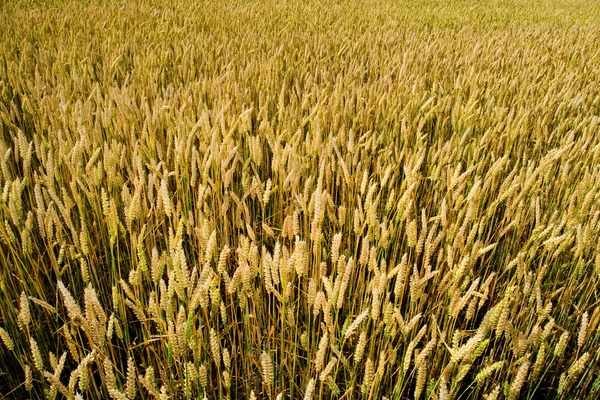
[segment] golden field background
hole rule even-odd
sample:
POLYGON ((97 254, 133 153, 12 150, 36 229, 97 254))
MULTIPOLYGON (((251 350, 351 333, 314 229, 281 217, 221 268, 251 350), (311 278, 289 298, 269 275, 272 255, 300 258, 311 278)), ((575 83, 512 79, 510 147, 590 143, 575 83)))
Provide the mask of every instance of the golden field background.
POLYGON ((4 1, 0 6, 0 313, 0 392, 5 398, 152 399, 478 399, 599 398, 600 242, 600 4, 586 1, 276 1, 38 1, 4 1))

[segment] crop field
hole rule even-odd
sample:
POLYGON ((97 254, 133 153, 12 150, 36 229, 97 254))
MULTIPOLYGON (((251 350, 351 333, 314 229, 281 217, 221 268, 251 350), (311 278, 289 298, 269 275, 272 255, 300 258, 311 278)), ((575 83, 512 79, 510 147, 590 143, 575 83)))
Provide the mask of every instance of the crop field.
POLYGON ((488 399, 598 399, 600 395, 600 2, 577 0, 373 0, 233 1, 199 0, 0 0, 0 399, 305 399, 488 399))

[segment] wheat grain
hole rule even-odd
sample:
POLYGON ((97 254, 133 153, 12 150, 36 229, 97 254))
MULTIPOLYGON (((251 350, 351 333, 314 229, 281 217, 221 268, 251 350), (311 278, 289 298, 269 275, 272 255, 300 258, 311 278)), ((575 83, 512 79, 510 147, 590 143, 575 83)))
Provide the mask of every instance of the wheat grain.
POLYGON ((580 348, 584 346, 586 339, 587 335, 589 316, 588 318, 588 313, 587 311, 582 314, 581 320, 581 324, 579 328, 579 331, 577 341, 577 347, 580 348))
POLYGON ((23 291, 20 297, 20 304, 18 318, 18 324, 19 328, 23 331, 27 330, 31 321, 31 314, 29 304, 29 300, 23 291))
POLYGON ((14 350, 14 343, 10 336, 6 330, 0 327, 0 339, 8 350, 14 350))
POLYGON ((304 400, 309 400, 313 398, 313 394, 315 387, 315 382, 314 378, 311 378, 306 387, 305 392, 303 399, 304 400))
POLYGON ((363 379, 361 387, 361 391, 363 395, 368 395, 370 389, 373 384, 373 381, 375 373, 375 369, 373 361, 369 358, 366 359, 364 372, 363 379))
POLYGON ((44 363, 37 343, 34 338, 30 338, 30 344, 32 356, 35 368, 40 372, 44 372, 44 363))
POLYGON ((270 356, 267 352, 263 351, 261 355, 261 362, 263 377, 263 383, 266 387, 271 388, 274 383, 274 371, 273 364, 272 360, 270 356))
POLYGON ((518 398, 520 392, 524 384, 528 374, 529 370, 530 363, 528 358, 526 358, 519 367, 513 380, 510 386, 507 398, 510 399, 514 399, 518 398))

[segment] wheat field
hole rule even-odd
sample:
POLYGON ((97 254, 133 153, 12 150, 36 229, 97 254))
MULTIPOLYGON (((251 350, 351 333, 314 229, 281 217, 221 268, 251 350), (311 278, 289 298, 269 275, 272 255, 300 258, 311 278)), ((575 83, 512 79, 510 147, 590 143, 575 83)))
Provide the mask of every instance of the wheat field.
POLYGON ((15 0, 0 3, 0 397, 11 399, 488 399, 599 399, 600 393, 600 3, 580 0, 325 1, 15 0))

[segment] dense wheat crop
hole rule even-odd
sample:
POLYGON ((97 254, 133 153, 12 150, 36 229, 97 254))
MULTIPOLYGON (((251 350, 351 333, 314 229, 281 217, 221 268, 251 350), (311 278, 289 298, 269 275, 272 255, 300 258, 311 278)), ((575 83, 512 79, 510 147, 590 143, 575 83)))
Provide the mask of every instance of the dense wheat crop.
POLYGON ((598 398, 600 388, 600 6, 590 1, 317 1, 131 1, 14 1, 0 4, 0 392, 8 398, 147 399, 473 399, 598 398))

